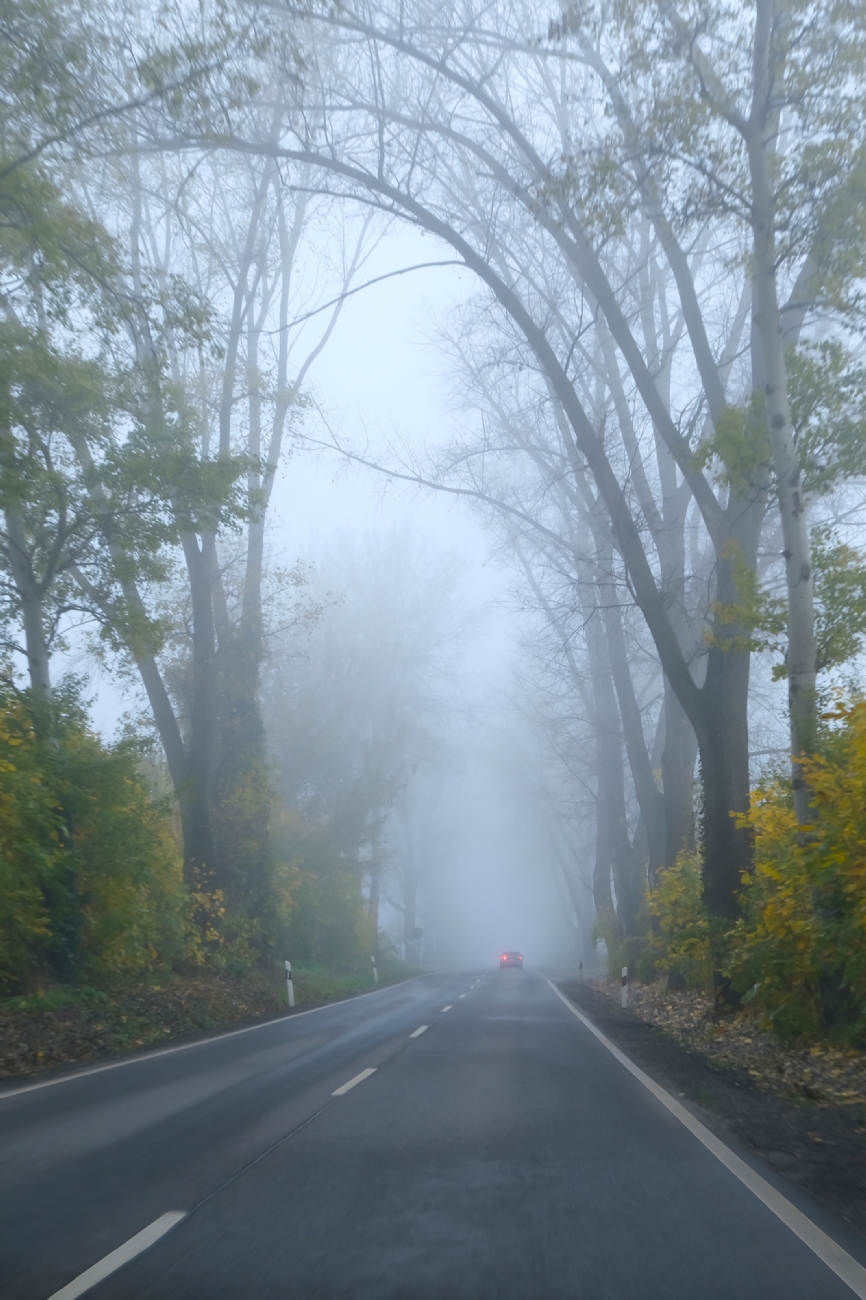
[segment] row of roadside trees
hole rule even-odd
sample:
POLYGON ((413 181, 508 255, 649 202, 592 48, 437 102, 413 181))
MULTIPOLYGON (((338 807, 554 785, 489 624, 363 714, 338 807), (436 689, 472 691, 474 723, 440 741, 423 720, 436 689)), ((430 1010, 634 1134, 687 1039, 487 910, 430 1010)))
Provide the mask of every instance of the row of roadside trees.
MULTIPOLYGON (((286 4, 188 16, 181 6, 133 34, 44 4, 9 8, 3 146, 6 443, 3 556, 9 621, 22 629, 35 706, 50 693, 50 641, 77 612, 98 619, 104 646, 142 680, 180 807, 186 880, 200 901, 203 933, 224 909, 245 943, 266 907, 269 845, 261 687, 268 627, 263 594, 266 515, 282 447, 302 417, 304 381, 383 223, 409 222, 469 269, 476 287, 446 328, 462 412, 451 445, 378 459, 377 469, 473 500, 512 557, 554 681, 556 727, 575 709, 592 745, 590 789, 595 828, 594 905, 606 934, 635 939, 646 929, 644 895, 699 847, 701 904, 717 933, 741 919, 743 881, 754 870, 749 723, 754 655, 783 647, 775 668, 788 688, 790 796, 801 845, 816 833, 812 756, 821 743, 818 672, 851 659, 864 626, 863 567, 845 524, 863 468, 862 295, 865 28, 854 0, 759 0, 743 11, 720 4, 561 5, 543 18, 532 4, 350 3, 286 4), (315 220, 340 211, 346 233, 338 266, 317 266, 315 220), (695 763, 700 773, 700 818, 695 826, 695 763)), ((283 578, 293 620, 308 619, 298 571, 283 578)))
POLYGON ((643 894, 695 846, 694 761, 700 771, 700 897, 717 932, 739 920, 743 882, 753 871, 754 824, 750 822, 750 680, 756 652, 781 649, 775 673, 787 681, 791 798, 800 838, 807 843, 818 817, 808 763, 821 742, 818 674, 856 654, 863 625, 863 563, 843 525, 862 466, 863 390, 860 363, 864 135, 863 24, 858 4, 757 2, 740 12, 721 4, 561 6, 547 17, 519 2, 482 7, 359 3, 338 8, 286 4, 282 11, 310 41, 303 126, 277 145, 239 136, 231 147, 313 168, 321 192, 405 220, 445 246, 471 271, 479 288, 450 332, 463 398, 476 410, 450 449, 379 460, 378 468, 474 499, 515 554, 527 603, 546 620, 559 647, 557 666, 594 737, 595 905, 622 936, 641 932, 643 894))
POLYGON ((279 469, 292 452, 308 408, 307 375, 337 326, 344 299, 379 234, 367 219, 338 226, 304 170, 220 148, 218 138, 237 130, 279 141, 295 116, 300 51, 290 26, 217 8, 194 14, 179 6, 133 16, 36 0, 2 7, 0 398, 0 582, 6 722, 2 977, 5 986, 145 969, 152 964, 227 959, 239 969, 290 945, 306 961, 351 962, 377 946, 377 918, 362 890, 383 822, 423 754, 407 727, 399 682, 382 682, 378 712, 347 677, 359 635, 374 645, 380 623, 401 621, 407 635, 391 648, 404 679, 421 674, 413 622, 449 599, 441 581, 425 590, 396 580, 396 549, 369 556, 389 611, 359 611, 351 589, 375 581, 358 560, 335 563, 325 587, 307 564, 282 565, 267 553, 269 509, 279 469), (87 727, 81 684, 56 680, 57 657, 83 649, 146 701, 144 731, 157 745, 142 769, 141 737, 107 747, 87 727), (326 764, 316 767, 336 695, 355 700, 353 725, 342 716, 326 764), (330 640, 333 675, 320 683, 300 669, 311 657, 311 636, 330 640), (130 832, 130 810, 152 805, 147 779, 155 772, 160 796, 137 836, 130 832), (280 708, 293 752, 263 722, 264 689, 269 707, 280 708), (357 611, 340 644, 334 621, 347 600, 357 611), (32 779, 38 787, 29 813, 13 794, 32 779), (94 784, 101 763, 105 773, 105 807, 94 784))

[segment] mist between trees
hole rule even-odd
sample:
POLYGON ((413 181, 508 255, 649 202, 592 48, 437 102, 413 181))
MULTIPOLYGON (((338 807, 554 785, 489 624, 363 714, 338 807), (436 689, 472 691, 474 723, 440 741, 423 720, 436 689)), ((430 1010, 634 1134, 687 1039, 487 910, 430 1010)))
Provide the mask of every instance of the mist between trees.
POLYGON ((861 715, 835 697, 855 691, 866 600, 859 514, 866 457, 862 331, 866 140, 862 3, 580 5, 381 3, 243 5, 128 15, 33 2, 3 11, 3 558, 10 714, 22 708, 48 765, 64 754, 63 727, 52 699, 51 656, 77 619, 98 627, 92 651, 145 692, 179 817, 188 939, 196 959, 267 960, 281 927, 295 927, 312 958, 333 961, 374 948, 382 898, 402 917, 404 953, 417 960, 417 891, 435 842, 441 710, 453 619, 438 564, 397 541, 378 558, 354 539, 320 568, 267 555, 267 518, 280 463, 313 443, 386 477, 465 499, 488 528, 497 559, 512 570, 524 644, 514 696, 533 761, 510 772, 558 867, 584 956, 602 936, 612 960, 716 986, 720 1002, 747 996, 794 1031, 863 1027, 866 984, 850 956, 866 916, 857 835, 848 822, 844 870, 830 847, 861 715), (401 222, 428 236, 432 260, 461 262, 473 286, 437 330, 451 378, 452 421, 441 439, 360 446, 321 430, 308 377, 377 250, 401 222), (778 704, 772 680, 787 683, 787 735, 765 722, 778 704), (778 756, 755 805, 749 797, 767 748, 778 756), (26 656, 29 692, 14 677, 17 652, 26 656), (764 966, 789 962, 771 994, 764 966))

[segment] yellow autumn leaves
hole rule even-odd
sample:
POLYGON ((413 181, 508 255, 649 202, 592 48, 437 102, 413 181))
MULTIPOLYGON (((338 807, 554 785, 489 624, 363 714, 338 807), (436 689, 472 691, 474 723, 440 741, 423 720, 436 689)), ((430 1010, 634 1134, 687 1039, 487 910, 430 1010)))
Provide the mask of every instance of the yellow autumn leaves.
POLYGON ((754 834, 754 870, 744 877, 740 897, 741 917, 732 929, 717 934, 701 903, 700 866, 695 855, 682 855, 675 867, 665 872, 649 903, 657 924, 653 941, 658 969, 677 972, 689 986, 708 988, 714 968, 729 976, 733 988, 785 1037, 831 1034, 859 1041, 866 1033, 866 701, 854 700, 828 713, 823 753, 807 760, 806 773, 814 794, 814 822, 808 834, 798 832, 789 781, 779 779, 761 784, 753 791, 751 811, 741 820, 754 834))
POLYGON ((8 690, 0 694, 0 990, 37 987, 56 979, 85 979, 142 970, 176 958, 185 949, 188 908, 179 849, 169 809, 153 800, 137 768, 137 754, 127 745, 108 746, 90 731, 74 699, 56 701, 50 734, 39 734, 27 701, 8 690))

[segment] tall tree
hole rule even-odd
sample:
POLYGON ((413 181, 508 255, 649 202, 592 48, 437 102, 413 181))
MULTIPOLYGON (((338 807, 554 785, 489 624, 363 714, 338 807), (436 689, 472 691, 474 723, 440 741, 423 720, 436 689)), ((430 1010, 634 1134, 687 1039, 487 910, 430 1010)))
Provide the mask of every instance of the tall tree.
MULTIPOLYGON (((288 6, 288 12, 341 34, 340 54, 328 47, 317 70, 326 104, 339 112, 328 121, 328 148, 322 148, 304 131, 295 148, 281 147, 279 154, 319 168, 338 192, 368 196, 448 243, 487 287, 544 374, 565 414, 575 462, 588 465, 611 520, 613 535, 670 683, 698 736, 705 789, 705 896, 713 912, 732 917, 741 872, 749 863, 749 841, 730 816, 748 807, 748 630, 740 620, 741 568, 753 569, 770 478, 766 461, 746 476, 732 474, 719 494, 695 454, 706 443, 725 465, 738 456, 721 435, 729 429, 722 349, 713 339, 714 282, 663 221, 637 171, 647 166, 658 188, 668 165, 649 150, 638 158, 616 120, 598 111, 608 88, 573 35, 577 25, 598 43, 610 30, 582 11, 550 26, 549 41, 526 42, 535 15, 514 6, 484 12, 484 38, 480 37, 481 16, 462 7, 430 14, 421 3, 408 12, 347 7, 318 14, 288 6), (559 259, 589 310, 602 315, 642 407, 690 491, 713 549, 717 616, 703 685, 695 683, 642 540, 628 490, 570 378, 567 349, 559 349, 510 234, 530 227, 536 231, 536 265, 543 255, 559 259), (683 307, 693 398, 672 414, 625 310, 616 251, 617 213, 635 202, 647 209, 674 277, 683 307), (484 220, 465 206, 465 177, 471 176, 484 200, 484 220), (593 131, 593 147, 562 152, 563 123, 573 139, 593 131), (598 176, 616 177, 620 188, 599 190, 598 176), (361 114, 370 115, 371 132, 358 129, 361 114), (385 118, 391 126, 385 138, 375 125, 385 118), (495 256, 489 255, 492 230, 499 241, 495 256), (713 438, 700 437, 705 415, 713 438), (547 112, 528 111, 541 101, 547 112)), ((687 193, 682 209, 690 232, 707 228, 715 267, 731 266, 729 248, 752 231, 727 209, 720 216, 687 193)), ((635 23, 634 62, 619 58, 616 77, 642 103, 641 86, 651 87, 654 67, 644 56, 643 26, 628 9, 619 26, 635 23)), ((792 294, 785 306, 793 313, 803 300, 799 249, 792 249, 792 294)), ((663 85, 646 98, 663 113, 678 106, 663 85)), ((737 49, 753 50, 752 30, 745 16, 737 29, 737 49)), ((828 281, 826 273, 810 278, 805 298, 812 304, 828 281)), ((827 23, 844 42, 845 19, 827 11, 827 23)), ((798 195, 810 217, 829 205, 809 203, 801 186, 798 195)), ((237 140, 238 149, 268 149, 266 141, 237 140)), ((799 19, 804 41, 811 30, 804 12, 799 19)), ((668 28, 667 10, 659 14, 658 32, 668 28)), ((660 190, 682 200, 683 187, 660 190)), ((689 119, 672 111, 673 126, 689 119)))

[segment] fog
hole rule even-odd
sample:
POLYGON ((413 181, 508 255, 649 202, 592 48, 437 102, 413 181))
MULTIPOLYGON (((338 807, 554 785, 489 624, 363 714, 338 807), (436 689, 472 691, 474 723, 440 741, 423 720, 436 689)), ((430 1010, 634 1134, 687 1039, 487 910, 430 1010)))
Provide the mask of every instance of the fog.
POLYGON ((458 0, 0 0, 0 1077, 0 1175, 2 1295, 319 1296, 828 1296, 866 1285, 853 1230, 866 1226, 866 1199, 851 1172, 866 1156, 866 692, 866 27, 863 0, 641 0, 458 0))
MULTIPOLYGON (((771 257, 778 297, 757 310, 759 229, 824 231, 812 189, 798 189, 814 123, 786 128, 790 176, 759 223, 737 130, 709 176, 671 118, 665 180, 636 172, 627 204, 606 170, 634 130, 600 53, 571 55, 569 19, 552 25, 531 59, 515 34, 537 21, 533 7, 493 7, 491 36, 457 24, 452 64, 437 82, 439 28, 425 5, 416 6, 417 44, 397 54, 387 4, 369 28, 343 12, 259 14, 270 34, 199 67, 182 4, 156 35, 145 14, 122 31, 109 16, 91 86, 70 82, 50 112, 70 114, 67 134, 39 136, 44 108, 21 67, 9 135, 50 200, 46 218, 65 248, 30 226, 5 253, 16 372, 9 415, 14 466, 2 537, 8 687, 50 710, 57 693, 111 745, 132 744, 154 790, 169 795, 187 899, 199 898, 200 933, 230 961, 272 960, 288 944, 323 965, 356 964, 380 949, 432 966, 489 965, 508 946, 539 966, 585 967, 632 952, 655 968, 648 898, 671 867, 696 873, 709 911, 730 919, 752 858, 748 791, 810 750, 827 700, 856 691, 866 622, 862 557, 859 289, 803 289, 815 259, 798 243, 771 257), (189 78, 188 95, 113 104, 134 60, 155 49, 189 78), (779 466, 796 464, 804 485, 792 501, 779 466)), ((808 812, 796 780, 791 788, 801 825, 808 812)), ((643 103, 639 59, 629 95, 643 103)))
MULTIPOLYGON (((457 599, 471 622, 471 633, 452 648, 453 674, 441 696, 450 775, 442 777, 434 833, 436 849, 421 891, 418 923, 425 932, 421 958, 432 968, 491 966, 505 948, 522 950, 528 962, 570 968, 577 962, 573 925, 563 913, 557 867, 537 823, 537 810, 496 756, 503 736, 508 740, 509 689, 517 647, 514 611, 508 607, 511 575, 495 557, 489 535, 465 505, 440 494, 393 482, 374 472, 348 465, 338 455, 306 448, 302 439, 275 491, 269 541, 275 555, 313 559, 337 537, 382 535, 405 526, 431 551, 457 554, 461 567, 457 599)), ((352 445, 378 448, 397 441, 416 447, 444 444, 453 432, 453 406, 447 362, 429 340, 438 319, 453 309, 463 296, 466 274, 444 267, 411 272, 363 290, 348 302, 332 338, 310 374, 310 389, 329 426, 336 426, 352 445)), ((431 258, 430 243, 398 227, 386 233, 364 275, 369 280, 431 258)), ((382 923, 401 942, 398 911, 385 904, 382 923)), ((310 419, 312 437, 324 435, 315 413, 310 419)))

